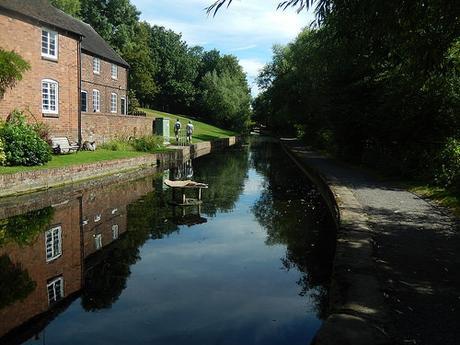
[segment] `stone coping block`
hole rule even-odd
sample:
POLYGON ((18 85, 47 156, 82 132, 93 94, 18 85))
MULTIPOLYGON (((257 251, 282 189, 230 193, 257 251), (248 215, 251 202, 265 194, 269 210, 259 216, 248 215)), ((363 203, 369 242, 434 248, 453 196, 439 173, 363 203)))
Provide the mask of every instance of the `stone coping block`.
POLYGON ((329 310, 330 314, 321 327, 312 344, 317 345, 387 345, 392 344, 384 329, 388 319, 382 292, 377 279, 374 261, 372 256, 373 246, 372 231, 369 226, 366 213, 350 189, 333 176, 325 174, 306 157, 314 159, 322 156, 308 150, 295 141, 281 139, 281 143, 287 154, 318 187, 336 220, 337 228, 337 239, 329 297, 329 310))
POLYGON ((160 165, 168 165, 173 162, 196 158, 233 145, 240 140, 236 137, 231 137, 216 140, 211 142, 202 142, 194 144, 190 146, 171 146, 169 151, 132 158, 121 159, 98 162, 87 164, 74 165, 60 168, 54 168, 16 173, 12 174, 0 174, 0 198, 13 195, 20 195, 79 182, 91 179, 98 178, 122 172, 139 169, 148 168, 160 165))

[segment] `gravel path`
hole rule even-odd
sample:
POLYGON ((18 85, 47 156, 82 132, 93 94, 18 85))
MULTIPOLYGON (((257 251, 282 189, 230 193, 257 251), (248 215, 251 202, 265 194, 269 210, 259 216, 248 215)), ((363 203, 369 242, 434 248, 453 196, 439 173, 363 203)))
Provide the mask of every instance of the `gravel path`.
POLYGON ((454 219, 444 210, 431 204, 409 192, 379 181, 363 172, 302 149, 300 157, 305 163, 317 169, 324 175, 335 178, 351 190, 368 215, 370 225, 374 232, 374 249, 373 254, 377 274, 388 309, 390 320, 389 334, 396 344, 456 345, 460 343, 460 236, 454 219))

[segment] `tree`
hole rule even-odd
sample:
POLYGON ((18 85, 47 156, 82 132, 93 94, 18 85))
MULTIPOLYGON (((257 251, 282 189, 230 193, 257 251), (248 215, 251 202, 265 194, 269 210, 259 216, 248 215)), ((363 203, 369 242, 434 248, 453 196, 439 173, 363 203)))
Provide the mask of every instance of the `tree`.
POLYGON ((18 81, 22 80, 23 73, 30 69, 30 64, 24 60, 21 56, 13 51, 7 51, 0 48, 0 99, 3 97, 6 90, 14 87, 18 81))
POLYGON ((79 17, 81 6, 80 0, 50 0, 51 4, 55 7, 60 9, 70 15, 77 18, 79 17))
POLYGON ((238 131, 243 131, 249 126, 250 110, 250 94, 247 85, 242 84, 238 76, 233 75, 226 71, 220 74, 215 70, 212 72, 208 72, 203 79, 202 84, 203 96, 203 103, 206 113, 213 114, 215 122, 223 126, 238 131))
POLYGON ((185 41, 183 41, 181 35, 174 32, 163 27, 151 26, 150 45, 152 59, 159 68, 155 76, 155 81, 158 86, 158 92, 154 100, 153 105, 166 111, 181 112, 186 112, 194 101, 196 94, 195 83, 198 73, 198 68, 200 64, 200 52, 193 48, 188 47, 185 41))

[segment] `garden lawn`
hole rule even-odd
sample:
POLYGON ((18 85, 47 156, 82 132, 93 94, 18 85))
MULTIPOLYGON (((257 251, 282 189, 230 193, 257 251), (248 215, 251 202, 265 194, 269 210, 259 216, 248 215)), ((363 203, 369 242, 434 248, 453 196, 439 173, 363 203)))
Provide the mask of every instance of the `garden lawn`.
POLYGON ((44 165, 40 166, 16 166, 8 167, 0 166, 0 174, 11 174, 19 172, 23 172, 54 168, 59 168, 74 165, 85 164, 118 159, 137 157, 150 154, 145 152, 125 151, 112 151, 103 149, 99 149, 95 151, 79 151, 81 152, 62 155, 53 155, 51 161, 44 165))
POLYGON ((187 124, 189 120, 192 120, 192 124, 194 125, 193 142, 209 141, 221 138, 225 138, 238 135, 238 134, 232 131, 222 129, 206 123, 196 120, 193 118, 187 117, 180 115, 176 115, 159 111, 144 108, 140 108, 140 110, 147 112, 147 116, 154 117, 161 117, 170 119, 170 135, 173 139, 174 135, 174 124, 178 118, 182 125, 182 130, 185 134, 185 129, 187 124))

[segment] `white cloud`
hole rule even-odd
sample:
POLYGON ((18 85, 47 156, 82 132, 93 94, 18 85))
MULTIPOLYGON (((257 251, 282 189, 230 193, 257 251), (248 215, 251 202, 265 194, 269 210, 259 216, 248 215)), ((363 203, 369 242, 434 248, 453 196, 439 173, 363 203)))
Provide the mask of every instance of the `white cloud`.
POLYGON ((234 0, 229 8, 222 7, 215 17, 207 15, 204 9, 215 0, 132 0, 142 13, 141 18, 153 25, 160 25, 178 32, 182 33, 183 38, 190 45, 200 45, 208 49, 216 48, 225 54, 233 54, 239 58, 244 69, 247 72, 253 95, 259 93, 253 81, 262 66, 271 60, 271 47, 275 44, 286 44, 294 39, 303 27, 307 26, 313 19, 313 15, 309 12, 302 12, 298 14, 292 8, 285 11, 275 10, 280 0, 234 0))
POLYGON ((253 78, 257 77, 261 69, 264 67, 265 63, 259 60, 255 59, 240 59, 240 64, 243 68, 246 73, 247 73, 248 77, 253 78))

